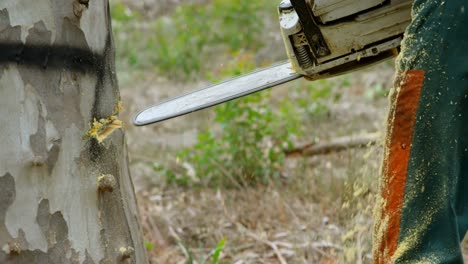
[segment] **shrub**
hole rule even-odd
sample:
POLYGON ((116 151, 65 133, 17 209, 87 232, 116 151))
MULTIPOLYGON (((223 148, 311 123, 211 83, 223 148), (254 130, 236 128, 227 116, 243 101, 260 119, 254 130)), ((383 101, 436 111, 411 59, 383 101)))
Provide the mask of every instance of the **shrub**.
POLYGON ((170 16, 160 17, 150 22, 143 22, 137 12, 133 12, 120 2, 112 3, 112 13, 117 52, 117 57, 120 61, 117 66, 124 69, 155 68, 165 75, 174 79, 189 80, 201 75, 206 77, 206 71, 212 63, 205 62, 244 50, 255 51, 263 45, 262 32, 264 25, 261 14, 277 15, 272 8, 276 8, 276 4, 266 0, 256 1, 226 0, 214 0, 209 4, 180 4, 170 16))

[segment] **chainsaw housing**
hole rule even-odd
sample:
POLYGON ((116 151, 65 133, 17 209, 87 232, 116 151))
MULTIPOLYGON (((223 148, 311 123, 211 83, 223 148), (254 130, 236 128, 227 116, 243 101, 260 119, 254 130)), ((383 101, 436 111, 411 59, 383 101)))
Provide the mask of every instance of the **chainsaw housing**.
POLYGON ((412 0, 283 0, 279 6, 279 17, 282 34, 288 57, 296 72, 306 76, 311 80, 326 78, 341 74, 374 64, 394 56, 398 53, 401 41, 405 30, 411 19, 411 10, 412 0))

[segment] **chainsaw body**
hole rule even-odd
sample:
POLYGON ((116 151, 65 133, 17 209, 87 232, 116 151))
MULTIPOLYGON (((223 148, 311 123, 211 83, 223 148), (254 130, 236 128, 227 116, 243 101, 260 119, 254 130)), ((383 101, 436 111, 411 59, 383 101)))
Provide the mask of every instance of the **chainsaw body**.
POLYGON ((411 19, 411 10, 412 0, 283 0, 279 7, 279 17, 282 34, 288 57, 295 71, 313 80, 331 77, 337 75, 358 69, 384 60, 397 54, 405 30, 411 19))

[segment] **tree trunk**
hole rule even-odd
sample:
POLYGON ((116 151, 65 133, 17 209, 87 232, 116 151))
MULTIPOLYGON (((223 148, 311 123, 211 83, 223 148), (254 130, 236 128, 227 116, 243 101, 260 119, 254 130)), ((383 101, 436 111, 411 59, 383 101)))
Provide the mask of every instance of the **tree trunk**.
POLYGON ((133 185, 129 174, 124 136, 118 116, 120 108, 118 88, 114 68, 114 50, 111 30, 108 0, 0 0, 0 238, 0 263, 22 263, 29 264, 58 263, 147 263, 141 232, 133 185))

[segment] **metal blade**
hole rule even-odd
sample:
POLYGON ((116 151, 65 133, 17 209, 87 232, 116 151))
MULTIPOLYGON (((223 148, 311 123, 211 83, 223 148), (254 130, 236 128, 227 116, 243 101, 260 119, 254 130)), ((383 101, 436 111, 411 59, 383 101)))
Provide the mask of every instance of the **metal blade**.
POLYGON ((291 64, 287 62, 253 72, 221 83, 199 90, 165 101, 144 110, 137 114, 134 118, 133 123, 138 126, 146 125, 158 122, 200 110, 206 108, 266 89, 300 78, 302 75, 295 73, 291 64))

